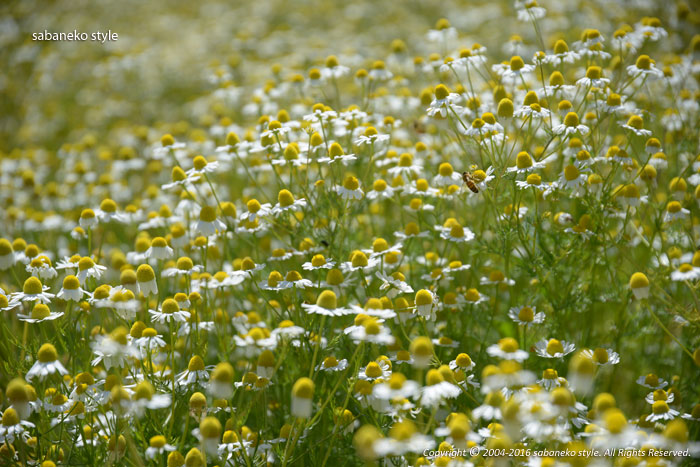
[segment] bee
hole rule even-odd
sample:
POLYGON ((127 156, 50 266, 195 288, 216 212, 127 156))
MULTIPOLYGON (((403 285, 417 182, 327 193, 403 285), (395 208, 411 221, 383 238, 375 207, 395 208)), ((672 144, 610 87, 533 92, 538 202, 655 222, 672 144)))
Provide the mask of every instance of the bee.
POLYGON ((466 171, 462 173, 462 179, 463 181, 473 193, 479 193, 479 190, 476 184, 476 181, 473 176, 471 172, 466 172, 466 171))

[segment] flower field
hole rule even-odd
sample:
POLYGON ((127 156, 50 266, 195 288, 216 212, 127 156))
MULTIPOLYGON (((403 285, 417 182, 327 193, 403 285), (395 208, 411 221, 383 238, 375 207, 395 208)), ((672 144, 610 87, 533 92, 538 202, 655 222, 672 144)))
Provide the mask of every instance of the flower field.
POLYGON ((48 2, 11 0, 0 11, 0 466, 313 466, 317 465, 599 467, 700 465, 700 13, 691 1, 516 1, 334 2, 318 0, 243 2, 48 2))

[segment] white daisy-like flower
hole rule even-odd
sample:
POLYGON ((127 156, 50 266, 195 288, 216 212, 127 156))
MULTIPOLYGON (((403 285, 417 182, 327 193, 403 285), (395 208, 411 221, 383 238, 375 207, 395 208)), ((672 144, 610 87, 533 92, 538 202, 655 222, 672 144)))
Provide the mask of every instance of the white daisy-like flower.
POLYGON ((435 117, 445 118, 451 113, 449 112, 460 114, 462 109, 457 103, 461 100, 461 96, 456 93, 449 93, 444 85, 440 85, 436 88, 435 97, 426 110, 428 116, 435 117))
POLYGON ((46 343, 41 346, 37 354, 37 359, 26 375, 26 379, 29 381, 38 377, 41 382, 49 376, 57 373, 62 376, 67 374, 68 372, 58 359, 58 355, 55 347, 51 344, 46 343))
POLYGON ((656 79, 664 77, 663 71, 657 68, 653 60, 652 61, 648 55, 640 55, 637 59, 635 64, 627 67, 627 72, 630 76, 637 77, 641 77, 651 79, 656 79))
POLYGON ((413 288, 404 281, 403 273, 396 272, 389 276, 379 271, 374 275, 382 281, 382 283, 378 289, 382 291, 386 290, 386 294, 388 298, 392 299, 401 293, 413 293, 413 288))
POLYGON ((442 403, 446 399, 452 399, 458 397, 462 392, 459 386, 444 380, 442 376, 438 371, 433 369, 428 371, 428 373, 426 377, 427 385, 421 389, 420 401, 420 405, 424 407, 434 408, 442 403))
POLYGON ((51 321, 56 319, 64 315, 64 312, 51 311, 48 306, 42 303, 36 303, 33 308, 29 315, 17 314, 18 320, 34 324, 46 321, 51 321))
POLYGON ((581 170, 576 165, 567 165, 561 174, 557 183, 559 188, 564 189, 572 190, 573 194, 578 194, 587 182, 586 172, 581 170))
POLYGON ((541 324, 545 319, 545 312, 536 312, 536 307, 523 306, 521 307, 514 307, 510 309, 508 315, 512 320, 518 324, 526 327, 535 324, 541 324))
POLYGON ((11 296, 13 295, 7 296, 4 290, 0 287, 0 311, 9 311, 13 310, 21 305, 22 303, 18 298, 11 296))
POLYGON ((378 319, 371 317, 364 319, 361 325, 355 326, 348 335, 355 343, 364 342, 368 342, 379 345, 392 345, 395 341, 395 339, 391 333, 390 329, 384 326, 378 319))
POLYGON ((29 429, 34 428, 34 424, 30 422, 20 419, 19 415, 15 409, 9 406, 1 415, 2 423, 0 423, 0 443, 11 445, 16 439, 20 439, 26 442, 30 437, 29 429))
POLYGON ((695 267, 691 264, 687 263, 683 263, 676 270, 671 273, 671 279, 674 281, 694 281, 700 278, 700 268, 695 267))
POLYGON ((594 349, 584 349, 582 352, 583 355, 588 358, 595 363, 600 366, 610 366, 619 363, 620 357, 618 353, 609 348, 598 347, 594 349))
POLYGON ((511 57, 510 62, 506 63, 496 64, 492 66, 492 70, 503 78, 513 82, 521 78, 520 77, 530 73, 535 69, 535 65, 525 64, 522 58, 518 55, 511 57))
POLYGON ((149 447, 146 449, 145 454, 147 459, 152 460, 161 455, 174 451, 176 447, 167 443, 165 437, 161 435, 151 437, 149 443, 149 447))
POLYGON ((376 145, 381 143, 388 142, 391 136, 387 134, 380 134, 372 127, 370 127, 365 130, 363 134, 359 136, 357 140, 355 140, 355 144, 359 146, 363 146, 365 145, 369 146, 376 145))
POLYGON ((691 212, 687 209, 683 208, 679 201, 672 201, 667 204, 666 212, 665 210, 663 220, 667 223, 676 220, 680 219, 684 219, 688 217, 691 212))
POLYGON ((445 228, 440 228, 440 237, 445 240, 456 243, 463 243, 468 242, 474 239, 475 235, 468 227, 464 227, 460 225, 456 222, 454 222, 449 229, 445 228))
POLYGON ((550 391, 555 388, 565 386, 567 385, 566 379, 562 377, 559 377, 557 371, 551 368, 543 370, 543 375, 541 379, 535 381, 546 390, 550 391))
POLYGON ((320 364, 316 366, 315 370, 318 371, 337 372, 342 371, 346 369, 348 365, 347 359, 336 360, 338 359, 333 356, 329 356, 324 359, 320 364))
POLYGON ((342 185, 335 185, 334 190, 344 199, 348 199, 359 200, 363 198, 364 193, 360 187, 359 181, 356 177, 352 176, 348 176, 342 185))
POLYGON ((536 353, 540 356, 546 358, 561 358, 569 354, 575 350, 575 344, 565 341, 561 341, 551 338, 553 339, 542 339, 535 344, 536 353))
POLYGON ((276 216, 285 213, 299 211, 307 206, 307 202, 304 198, 295 199, 291 192, 288 190, 284 189, 279 192, 278 198, 278 202, 270 211, 272 215, 276 216))
POLYGON ((344 272, 361 271, 368 274, 371 270, 380 265, 382 259, 375 257, 369 257, 362 251, 359 250, 352 253, 350 261, 343 262, 340 269, 344 272))
POLYGON ((84 285, 87 278, 92 278, 99 279, 106 270, 108 268, 94 263, 91 257, 83 257, 79 262, 77 276, 80 281, 81 285, 84 285))
POLYGON ((56 297, 63 300, 76 302, 80 301, 87 292, 80 287, 80 283, 78 278, 73 275, 69 275, 64 278, 63 282, 63 286, 60 291, 56 295, 56 297))
POLYGON ((389 199, 393 198, 396 191, 395 189, 387 185, 386 181, 379 179, 374 181, 373 185, 373 189, 366 193, 366 198, 372 200, 385 199, 389 199))
POLYGON ((519 349, 517 341, 512 338, 501 338, 497 344, 492 345, 487 348, 487 353, 492 356, 507 360, 513 360, 521 362, 528 358, 528 352, 519 349))
POLYGON ((471 288, 467 290, 464 296, 467 304, 476 306, 485 303, 489 302, 489 296, 485 295, 481 293, 475 288, 471 288))
POLYGON ((647 422, 668 421, 672 420, 677 417, 681 414, 676 410, 669 407, 667 402, 662 400, 655 400, 652 405, 652 413, 645 418, 647 422))
POLYGON ((518 20, 526 22, 532 21, 538 19, 544 18, 546 14, 546 9, 542 7, 538 6, 537 2, 532 0, 528 0, 523 2, 516 1, 516 5, 517 13, 518 20))
POLYGON ((500 391, 492 391, 487 394, 483 404, 473 409, 472 414, 473 417, 478 420, 500 420, 502 416, 501 406, 503 405, 504 399, 500 391))
POLYGON ((181 310, 177 301, 171 298, 170 298, 163 301, 159 310, 148 309, 151 316, 152 320, 158 323, 185 322, 190 318, 190 312, 185 310, 181 310))
POLYGON ((644 122, 641 116, 635 115, 631 115, 626 123, 620 123, 620 126, 630 131, 638 136, 650 137, 652 134, 652 132, 643 128, 644 122))
POLYGON ((44 255, 40 255, 40 256, 33 258, 30 262, 24 269, 31 274, 40 278, 41 280, 52 279, 56 277, 58 273, 54 267, 52 267, 50 259, 44 255))
POLYGON ((653 405, 657 401, 661 400, 666 402, 669 404, 674 401, 675 397, 673 392, 668 392, 662 389, 658 389, 652 392, 651 392, 646 395, 645 399, 647 403, 653 405))
POLYGON ((318 159, 318 163, 326 163, 330 165, 337 164, 341 164, 345 166, 354 161, 357 160, 357 156, 354 154, 345 154, 342 148, 338 142, 333 142, 329 147, 327 156, 318 159))
POLYGON ((14 292, 9 297, 9 301, 12 302, 16 301, 25 302, 39 301, 43 303, 48 304, 55 295, 48 292, 50 288, 42 284, 40 280, 37 277, 33 276, 27 279, 24 283, 22 292, 14 292))
POLYGON ((202 271, 203 267, 202 265, 194 265, 193 261, 188 257, 180 257, 177 261, 175 267, 169 268, 164 269, 161 274, 163 277, 167 277, 186 276, 190 277, 194 274, 202 271))
POLYGON ((280 282, 280 286, 287 288, 294 288, 303 289, 307 288, 314 287, 314 284, 311 280, 303 278, 297 271, 289 271, 286 275, 283 281, 280 282))
POLYGON ((665 388, 669 383, 656 375, 656 374, 651 373, 646 375, 640 376, 635 382, 640 385, 654 390, 661 389, 665 388))
POLYGON ((199 219, 195 224, 195 231, 206 237, 211 236, 218 232, 221 233, 226 231, 227 227, 225 223, 216 217, 216 209, 212 206, 203 206, 200 211, 199 215, 199 219))
POLYGON ((530 154, 524 151, 520 151, 516 157, 516 165, 506 168, 507 173, 526 174, 532 172, 536 170, 543 169, 546 165, 544 161, 534 161, 530 154))
POLYGON ((302 307, 307 313, 314 314, 319 314, 332 317, 350 314, 352 311, 348 309, 337 306, 337 298, 334 292, 330 290, 326 290, 320 293, 315 304, 302 303, 302 307))
POLYGON ((151 242, 151 246, 146 250, 145 255, 146 258, 162 259, 166 259, 171 258, 174 252, 172 248, 168 245, 166 240, 162 237, 155 237, 151 242))
POLYGON ((549 117, 551 113, 548 109, 541 107, 539 103, 534 103, 529 105, 525 105, 515 110, 514 115, 516 117, 528 117, 536 119, 544 119, 549 117))
POLYGON ((322 254, 318 254, 313 256, 311 261, 303 263, 302 268, 305 270, 312 270, 331 269, 335 266, 335 262, 332 260, 327 260, 322 254))
POLYGON ((471 372, 475 366, 475 362, 471 359, 469 355, 465 353, 460 353, 455 359, 449 362, 449 366, 452 371, 462 370, 465 374, 471 372))
POLYGON ((578 135, 586 135, 590 131, 588 126, 579 123, 578 115, 574 112, 568 112, 566 115, 562 124, 556 126, 551 130, 555 133, 553 134, 569 136, 578 135))

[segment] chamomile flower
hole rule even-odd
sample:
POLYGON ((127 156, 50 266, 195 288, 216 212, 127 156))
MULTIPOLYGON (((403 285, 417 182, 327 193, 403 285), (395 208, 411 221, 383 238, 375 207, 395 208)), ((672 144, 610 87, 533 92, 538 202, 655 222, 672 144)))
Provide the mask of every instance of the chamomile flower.
POLYGON ((146 449, 145 454, 147 459, 154 459, 157 457, 166 453, 175 451, 176 447, 167 443, 166 438, 162 435, 157 435, 150 438, 149 443, 149 447, 146 449))
POLYGON ((665 222, 669 222, 680 219, 684 219, 688 217, 690 211, 682 207, 681 203, 678 201, 670 201, 667 205, 663 220, 665 222))
POLYGON ((25 280, 23 285, 22 292, 16 292, 11 294, 9 298, 10 302, 14 301, 29 302, 39 301, 43 303, 48 304, 55 295, 48 292, 50 288, 42 284, 40 280, 36 277, 32 276, 25 280))
POLYGON ((333 372, 337 372, 344 371, 348 367, 348 363, 347 359, 343 359, 339 360, 334 356, 329 356, 324 359, 316 368, 317 371, 333 372))
POLYGON ((590 358, 593 362, 600 366, 610 366, 615 365, 620 362, 620 357, 618 353, 609 348, 598 347, 594 349, 586 349, 581 352, 586 357, 590 358))
POLYGON ((81 288, 79 279, 73 275, 67 275, 63 280, 63 285, 60 291, 56 295, 56 297, 63 300, 76 302, 80 301, 82 297, 86 294, 86 291, 81 288))
POLYGON ((46 321, 51 321, 61 317, 65 313, 52 311, 48 306, 42 303, 36 303, 32 309, 31 314, 27 315, 17 314, 18 320, 34 324, 46 321))
POLYGON ((508 63, 499 64, 492 67, 492 70, 503 78, 512 82, 513 82, 530 73, 535 69, 534 65, 525 64, 521 56, 513 55, 508 63))
POLYGON ((565 378, 559 376, 556 370, 550 368, 543 371, 543 375, 541 379, 537 380, 537 383, 545 389, 545 390, 550 391, 555 388, 565 386, 567 383, 565 378))
POLYGON ((97 264, 89 257, 84 257, 80 259, 78 265, 78 269, 77 276, 81 284, 84 285, 87 279, 90 278, 99 279, 106 270, 107 268, 103 266, 97 264))
POLYGON ((391 135, 385 134, 380 134, 375 128, 370 126, 365 129, 362 135, 359 136, 357 140, 355 140, 355 144, 359 146, 376 146, 389 141, 391 135))
POLYGON ((190 257, 185 256, 178 258, 175 267, 165 268, 162 273, 161 273, 163 277, 177 277, 179 276, 192 277, 193 275, 202 271, 203 267, 202 265, 195 265, 190 257))
POLYGON ((565 341, 561 341, 551 338, 553 339, 542 339, 535 344, 536 353, 540 356, 546 358, 561 358, 571 353, 575 350, 575 344, 565 341))
POLYGON ((16 256, 13 250, 12 245, 8 240, 4 238, 0 238, 0 270, 6 270, 11 267, 15 264, 16 256))
POLYGON ((609 79, 602 77, 602 71, 601 67, 597 66, 589 66, 584 77, 576 81, 576 84, 581 87, 591 88, 592 87, 601 88, 605 88, 609 82, 609 79))
POLYGON ((334 188, 335 190, 343 199, 358 200, 362 199, 364 193, 360 187, 359 181, 356 177, 349 175, 345 179, 342 185, 336 185, 334 188))
POLYGON ((521 150, 516 157, 516 165, 511 167, 506 168, 508 173, 527 174, 536 170, 544 168, 545 165, 544 162, 537 162, 533 160, 529 153, 521 150))
POLYGON ((575 112, 568 112, 565 117, 563 123, 552 128, 552 130, 555 134, 568 136, 575 135, 585 135, 589 132, 589 128, 585 125, 580 124, 578 116, 575 112))
POLYGON ((522 326, 528 327, 534 324, 541 324, 545 319, 545 312, 537 312, 535 307, 525 306, 521 307, 515 307, 510 309, 508 315, 514 322, 522 326))
POLYGON ((441 229, 440 237, 448 241, 453 242, 458 244, 468 242, 474 239, 475 235, 468 227, 464 227, 455 222, 449 229, 441 229))
POLYGON ((221 233, 227 230, 226 224, 216 217, 216 208, 209 206, 203 206, 200 211, 199 216, 199 220, 195 226, 195 230, 202 235, 207 236, 211 236, 218 232, 221 233))
POLYGON ((372 450, 379 456, 401 456, 407 453, 421 453, 425 450, 433 447, 435 443, 432 437, 420 433, 412 421, 407 419, 393 424, 389 431, 389 437, 376 439, 372 445, 372 450))
POLYGON ((382 320, 372 317, 368 317, 359 326, 355 326, 348 335, 356 343, 363 342, 368 342, 380 345, 391 345, 396 341, 389 328, 383 325, 382 320))
POLYGON ((190 317, 190 313, 188 311, 180 309, 178 302, 171 298, 169 298, 164 300, 159 310, 150 309, 149 313, 154 321, 158 323, 185 322, 190 317))
POLYGON ((487 348, 487 353, 492 356, 507 360, 513 360, 521 362, 528 358, 528 352, 519 349, 517 341, 512 338, 501 338, 497 344, 492 345, 487 348))
POLYGON ((546 63, 550 63, 554 65, 561 65, 565 63, 573 63, 577 61, 580 57, 578 53, 569 49, 568 45, 565 41, 560 39, 554 44, 553 53, 546 55, 545 60, 546 63))
POLYGON ((655 400, 652 405, 652 413, 644 419, 649 422, 666 421, 670 421, 679 416, 679 412, 676 410, 669 407, 667 402, 662 400, 655 400))
POLYGON ((457 385, 445 380, 444 374, 453 379, 452 371, 445 365, 443 371, 432 369, 427 372, 426 377, 426 385, 421 389, 420 404, 425 407, 435 407, 447 399, 457 398, 463 392, 457 385))
POLYGON ((654 390, 661 389, 665 388, 669 383, 656 375, 656 374, 650 373, 640 377, 636 380, 637 384, 654 390))
POLYGON ((167 259, 173 256, 173 249, 168 246, 167 241, 162 237, 156 237, 151 240, 151 245, 145 253, 145 258, 163 259, 167 259))
POLYGON ((652 131, 644 129, 644 122, 641 116, 637 115, 633 115, 629 117, 626 123, 621 123, 620 126, 626 129, 632 133, 638 136, 651 137, 652 131))
POLYGON ((10 445, 15 442, 15 440, 20 439, 25 443, 30 437, 29 429, 34 428, 34 424, 28 421, 20 419, 19 415, 15 409, 9 406, 2 414, 0 425, 0 442, 10 445))
POLYGON ((26 375, 26 379, 31 381, 32 379, 37 378, 41 381, 54 374, 65 375, 68 373, 66 369, 58 359, 58 355, 55 347, 49 343, 44 343, 39 349, 37 355, 37 359, 26 375))
POLYGON ((460 98, 459 94, 449 92, 446 86, 440 83, 435 89, 435 99, 432 100, 426 111, 429 117, 446 118, 451 112, 460 113, 460 107, 456 104, 459 102, 460 98))
POLYGON ((307 313, 314 314, 318 314, 332 317, 345 315, 350 313, 351 311, 345 308, 338 307, 336 294, 330 290, 325 290, 319 294, 315 304, 302 303, 302 307, 307 313))
POLYGON ((307 203, 305 199, 295 199, 291 192, 288 190, 284 189, 279 192, 278 197, 278 202, 271 210, 272 215, 279 215, 288 212, 299 211, 306 207, 307 203))
POLYGON ((301 266, 305 270, 314 270, 331 269, 335 266, 335 262, 331 260, 327 260, 322 254, 318 254, 313 256, 311 262, 306 262, 301 266))

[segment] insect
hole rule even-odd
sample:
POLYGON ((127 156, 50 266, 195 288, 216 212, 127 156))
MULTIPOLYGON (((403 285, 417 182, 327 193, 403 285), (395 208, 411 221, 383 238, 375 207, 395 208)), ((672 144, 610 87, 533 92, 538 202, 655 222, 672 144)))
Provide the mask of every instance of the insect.
POLYGON ((466 171, 462 173, 462 179, 463 181, 473 193, 477 193, 480 191, 479 190, 476 184, 476 181, 471 173, 466 171))

